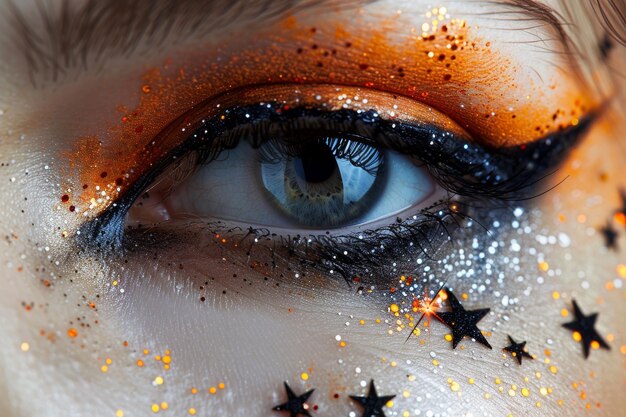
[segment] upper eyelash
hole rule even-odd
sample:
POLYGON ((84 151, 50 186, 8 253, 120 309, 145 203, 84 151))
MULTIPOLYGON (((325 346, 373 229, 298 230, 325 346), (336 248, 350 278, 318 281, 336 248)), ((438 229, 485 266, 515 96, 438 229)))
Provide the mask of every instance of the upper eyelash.
MULTIPOLYGON (((342 137, 337 137, 329 133, 330 136, 315 140, 324 140, 326 145, 335 156, 340 159, 347 159, 355 166, 359 167, 369 173, 375 172, 382 162, 384 155, 377 147, 356 140, 352 140, 345 138, 345 134, 341 134, 342 137)), ((286 157, 295 157, 301 154, 302 146, 307 143, 291 144, 286 144, 278 140, 269 140, 263 147, 259 148, 260 158, 262 162, 275 163, 282 160, 286 157)))
POLYGON ((237 107, 225 110, 226 118, 217 117, 206 121, 184 142, 133 184, 119 199, 99 216, 83 225, 77 237, 82 246, 98 250, 115 251, 123 247, 124 216, 137 197, 163 172, 190 152, 194 152, 196 165, 201 165, 218 157, 222 151, 236 147, 244 133, 253 147, 258 147, 270 137, 273 130, 280 132, 306 120, 315 120, 319 129, 358 136, 360 140, 373 146, 382 146, 417 158, 450 194, 480 200, 495 200, 504 201, 527 198, 532 194, 520 195, 521 191, 538 181, 550 168, 555 166, 591 123, 592 117, 585 118, 577 125, 525 146, 490 150, 476 144, 460 140, 451 134, 427 125, 412 125, 382 119, 375 110, 366 111, 342 110, 333 111, 305 108, 282 109, 279 103, 263 103, 253 106, 237 107))

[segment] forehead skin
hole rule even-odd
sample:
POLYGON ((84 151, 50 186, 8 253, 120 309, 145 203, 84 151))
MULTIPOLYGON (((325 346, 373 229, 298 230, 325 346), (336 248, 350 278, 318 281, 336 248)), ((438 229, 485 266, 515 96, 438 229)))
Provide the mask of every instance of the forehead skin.
MULTIPOLYGON (((105 64, 70 69, 54 83, 40 73, 33 78, 16 43, 5 38, 0 47, 0 224, 4 247, 0 254, 0 349, 0 403, 8 416, 114 415, 121 409, 125 416, 152 415, 155 403, 163 414, 189 415, 192 408, 200 415, 263 416, 286 399, 281 383, 286 379, 298 394, 314 387, 319 416, 361 410, 347 400, 348 395, 366 395, 362 383, 374 378, 380 395, 397 395, 387 413, 430 415, 619 415, 622 409, 616 395, 623 387, 624 305, 624 230, 620 230, 620 251, 606 250, 599 230, 620 206, 618 191, 626 174, 621 95, 614 99, 580 145, 546 186, 547 190, 567 177, 557 188, 531 201, 521 220, 531 232, 513 226, 509 215, 494 237, 478 236, 479 248, 471 248, 471 238, 459 238, 468 260, 495 243, 499 256, 490 258, 494 272, 485 292, 477 290, 484 278, 454 278, 450 284, 466 309, 491 308, 491 313, 480 324, 494 348, 492 352, 466 338, 454 351, 444 336, 450 331, 434 319, 430 329, 406 343, 408 321, 393 314, 388 296, 355 297, 354 289, 332 280, 318 286, 281 281, 280 288, 264 284, 263 276, 238 262, 197 255, 197 241, 126 258, 127 263, 73 255, 63 232, 73 233, 79 220, 59 208, 59 197, 74 180, 66 168, 76 162, 66 159, 79 137, 95 134, 105 145, 116 140, 109 127, 119 123, 119 106, 134 110, 147 68, 162 67, 166 57, 181 63, 205 58, 197 47, 243 48, 267 27, 249 22, 205 35, 205 40, 165 41, 159 48, 140 46, 132 56, 112 56, 105 64), (582 358, 580 345, 561 324, 572 319, 572 299, 576 299, 585 313, 599 312, 596 328, 610 343, 611 351, 593 350, 588 361, 582 358), (509 334, 518 341, 525 340, 535 359, 518 363, 502 351, 509 334), (206 303, 198 303, 198 287, 210 280, 206 303)), ((526 104, 539 107, 559 100, 562 92, 577 89, 592 103, 603 103, 623 87, 609 79, 592 51, 575 71, 552 30, 488 2, 441 1, 451 14, 468 22, 476 34, 493 45, 492 54, 508 59, 520 80, 532 80, 535 86, 521 85, 516 89, 495 85, 508 98, 525 99, 527 91, 543 91, 526 104)), ((429 3, 421 1, 381 1, 340 13, 330 6, 302 10, 296 20, 307 30, 345 21, 345 32, 366 33, 389 23, 390 45, 402 43, 411 24, 420 30, 429 3)), ((620 48, 606 65, 617 67, 625 60, 620 48)), ((36 3, 19 2, 25 16, 32 16, 36 3)), ((566 16, 562 1, 547 3, 566 16)), ((397 270, 414 271, 416 267, 399 262, 397 270)))

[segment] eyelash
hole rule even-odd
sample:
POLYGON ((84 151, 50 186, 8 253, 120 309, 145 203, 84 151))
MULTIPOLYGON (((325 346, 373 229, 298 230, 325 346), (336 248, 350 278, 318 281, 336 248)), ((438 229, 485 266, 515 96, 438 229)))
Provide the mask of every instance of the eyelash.
MULTIPOLYGON (((275 137, 288 137, 288 133, 298 129, 316 129, 354 139, 354 148, 347 155, 356 155, 360 144, 394 150, 417 160, 448 193, 447 198, 403 220, 398 218, 395 224, 345 235, 277 236, 267 229, 230 228, 218 222, 208 223, 207 228, 215 235, 227 234, 239 242, 238 247, 249 245, 248 256, 253 248, 264 247, 271 255, 273 265, 297 259, 300 267, 338 275, 350 283, 357 276, 376 271, 398 256, 398 248, 410 247, 427 256, 434 253, 466 221, 472 221, 474 213, 533 198, 542 179, 548 176, 591 124, 593 116, 585 118, 577 125, 525 146, 510 148, 490 149, 459 139, 452 134, 428 125, 413 125, 382 119, 375 110, 359 111, 345 109, 334 111, 305 108, 285 108, 276 103, 261 103, 257 105, 227 109, 222 115, 206 121, 166 158, 133 184, 117 202, 95 219, 83 225, 78 236, 81 245, 96 250, 116 253, 154 246, 153 239, 162 243, 162 237, 156 237, 153 232, 124 228, 125 216, 138 197, 166 171, 180 179, 192 174, 198 167, 219 157, 224 151, 236 147, 245 137, 255 149, 275 137), (193 164, 182 163, 189 154, 193 156, 193 164)), ((297 143, 271 140, 268 154, 260 157, 273 158, 296 153, 297 143)))

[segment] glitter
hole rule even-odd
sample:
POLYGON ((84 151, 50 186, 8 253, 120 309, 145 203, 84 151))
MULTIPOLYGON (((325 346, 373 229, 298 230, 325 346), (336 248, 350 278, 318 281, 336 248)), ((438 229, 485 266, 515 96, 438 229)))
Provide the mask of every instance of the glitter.
POLYGON ((569 315, 569 311, 566 309, 561 309, 561 316, 563 317, 567 317, 569 315))
POLYGON ((560 293, 556 291, 553 291, 552 294, 552 298, 556 300, 560 299, 560 293))
POLYGON ((525 388, 522 388, 521 392, 524 397, 527 397, 531 394, 530 393, 529 389, 525 388))
POLYGON ((158 413, 160 409, 158 404, 152 404, 151 409, 153 413, 158 413))
POLYGON ((108 366, 106 365, 102 365, 101 368, 101 372, 105 373, 108 372, 108 366))
POLYGON ((166 410, 167 410, 169 406, 167 402, 162 402, 160 406, 161 406, 161 409, 166 410))
POLYGON ((398 313, 399 309, 399 306, 396 304, 391 304, 390 307, 390 311, 394 313, 398 313))
POLYGON ((159 376, 158 376, 154 379, 153 384, 153 385, 158 386, 156 385, 161 385, 165 382, 164 381, 163 377, 159 376))
POLYGON ((162 358, 162 362, 165 364, 167 364, 171 363, 171 357, 169 356, 165 356, 162 358))
POLYGON ((144 364, 143 360, 139 359, 136 363, 138 367, 143 367, 144 365, 144 364))
POLYGON ((448 382, 450 386, 451 391, 456 392, 460 391, 460 385, 456 382, 450 379, 449 378, 448 382))
POLYGON ((123 410, 119 409, 116 412, 116 417, 124 417, 124 413, 123 410))
POLYGON ((305 372, 301 373, 301 379, 305 381, 307 381, 309 379, 309 375, 305 372))
POLYGON ((68 337, 73 338, 77 337, 78 333, 76 329, 74 328, 69 328, 67 332, 68 337))
POLYGON ((217 391, 216 387, 210 387, 208 391, 211 394, 215 394, 217 391))
POLYGON ((24 342, 22 343, 21 343, 20 347, 23 352, 28 352, 30 348, 30 347, 29 343, 25 342, 24 342))
POLYGON ((188 411, 189 415, 196 415, 196 409, 194 408, 189 408, 188 411))
POLYGON ((620 277, 626 279, 626 264, 619 264, 617 267, 617 272, 620 277))
POLYGON ((556 374, 557 372, 557 367, 553 365, 549 367, 549 369, 551 373, 556 374))
POLYGON ((580 342, 582 340, 582 336, 580 332, 576 331, 575 330, 572 334, 572 338, 577 342, 580 342))
POLYGON ((221 390, 225 389, 225 384, 222 382, 221 381, 218 385, 218 388, 221 390))

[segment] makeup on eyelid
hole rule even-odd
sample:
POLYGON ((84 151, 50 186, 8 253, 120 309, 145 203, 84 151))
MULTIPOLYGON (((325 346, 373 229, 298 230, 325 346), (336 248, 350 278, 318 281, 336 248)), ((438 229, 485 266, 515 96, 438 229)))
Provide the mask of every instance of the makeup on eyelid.
MULTIPOLYGON (((401 16, 382 22, 380 31, 362 31, 358 23, 353 32, 334 24, 312 27, 291 17, 270 30, 269 40, 226 56, 220 45, 208 45, 209 52, 196 50, 170 60, 162 66, 146 70, 137 86, 138 105, 132 109, 122 105, 118 108, 120 116, 119 122, 109 127, 105 138, 89 136, 79 140, 73 151, 65 154, 73 164, 65 178, 76 178, 76 183, 64 183, 63 207, 91 219, 112 203, 123 189, 180 142, 181 134, 154 138, 167 124, 207 99, 215 98, 217 115, 220 94, 245 86, 283 84, 280 96, 287 104, 309 99, 312 105, 335 108, 339 102, 343 108, 367 107, 379 111, 383 117, 423 121, 422 116, 439 123, 448 118, 469 134, 468 138, 495 147, 517 145, 535 140, 559 129, 575 124, 597 105, 582 92, 570 88, 573 80, 562 79, 547 92, 500 50, 493 49, 490 43, 475 34, 476 30, 463 20, 446 18, 439 26, 424 31, 414 30, 398 42, 385 34, 402 25, 401 16)), ((257 101, 267 101, 276 98, 259 96, 257 101)))

